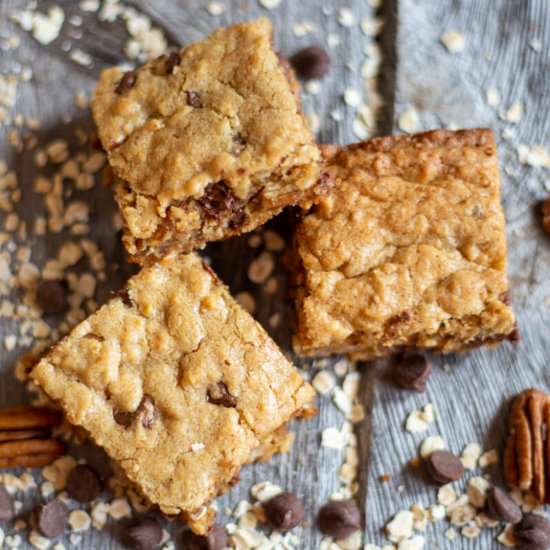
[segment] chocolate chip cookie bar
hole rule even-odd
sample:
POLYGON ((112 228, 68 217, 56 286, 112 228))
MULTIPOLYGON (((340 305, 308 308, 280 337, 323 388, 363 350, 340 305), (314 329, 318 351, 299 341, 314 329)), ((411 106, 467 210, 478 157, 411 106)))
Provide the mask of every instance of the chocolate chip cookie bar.
POLYGON ((500 188, 496 148, 492 132, 484 129, 453 131, 435 131, 409 136, 384 137, 332 151, 329 168, 336 180, 333 190, 302 219, 295 234, 294 251, 294 272, 297 316, 296 351, 307 356, 344 353, 358 359, 369 359, 410 348, 451 352, 514 336, 515 321, 507 296, 505 224, 500 201, 500 188))
POLYGON ((69 421, 86 429, 98 445, 102 446, 146 496, 167 514, 183 513, 197 532, 205 532, 208 522, 202 521, 206 504, 233 484, 242 464, 266 457, 289 444, 284 426, 291 418, 309 414, 314 393, 265 332, 232 298, 213 272, 194 254, 167 257, 131 278, 125 290, 76 327, 68 336, 49 351, 32 370, 31 377, 64 410, 69 421))
POLYGON ((169 251, 186 252, 203 247, 207 242, 222 239, 254 229, 289 205, 313 203, 329 184, 320 167, 320 153, 301 110, 297 82, 288 63, 277 55, 272 46, 272 26, 266 18, 216 31, 203 41, 159 58, 134 71, 124 73, 117 67, 102 72, 92 103, 93 114, 101 141, 115 176, 114 189, 124 223, 124 243, 133 260, 142 263, 161 257, 169 251))

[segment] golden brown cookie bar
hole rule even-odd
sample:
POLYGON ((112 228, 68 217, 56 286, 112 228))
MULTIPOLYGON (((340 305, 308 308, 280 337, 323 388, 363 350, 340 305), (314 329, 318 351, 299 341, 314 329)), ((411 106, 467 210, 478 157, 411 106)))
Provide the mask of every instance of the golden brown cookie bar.
POLYGON ((314 393, 265 332, 232 298, 225 287, 197 255, 167 257, 131 278, 124 293, 114 298, 77 327, 40 360, 31 373, 32 379, 63 408, 70 422, 86 429, 98 445, 102 446, 149 499, 167 513, 182 513, 198 518, 203 506, 230 486, 243 464, 272 454, 290 443, 283 426, 292 418, 307 412, 314 393))
POLYGON ((124 73, 117 67, 102 72, 92 103, 93 114, 101 141, 115 175, 115 193, 124 221, 124 243, 135 261, 143 263, 175 250, 184 252, 203 247, 205 243, 250 231, 278 213, 286 206, 299 203, 306 206, 317 200, 328 184, 319 164, 320 154, 301 110, 297 83, 288 64, 280 59, 272 47, 272 27, 267 18, 218 30, 203 41, 159 58, 134 71, 124 73))
POLYGON ((301 222, 296 231, 294 247, 294 269, 297 315, 296 351, 308 356, 346 353, 357 359, 368 359, 392 353, 401 348, 433 349, 445 352, 463 349, 505 338, 514 332, 515 317, 507 302, 506 251, 504 218, 500 202, 500 188, 496 148, 492 132, 484 129, 455 131, 435 131, 409 136, 383 137, 325 153, 333 156, 328 168, 336 179, 333 189, 301 222))

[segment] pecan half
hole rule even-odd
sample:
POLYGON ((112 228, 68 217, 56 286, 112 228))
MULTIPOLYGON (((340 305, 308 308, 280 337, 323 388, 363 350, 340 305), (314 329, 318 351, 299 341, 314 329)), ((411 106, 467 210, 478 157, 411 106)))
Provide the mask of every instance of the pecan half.
POLYGON ((507 484, 522 491, 530 491, 541 503, 550 501, 550 493, 547 489, 547 474, 546 469, 550 456, 550 441, 547 435, 550 418, 550 395, 536 389, 528 389, 519 394, 513 402, 508 423, 508 433, 504 456, 504 474, 507 484))
POLYGON ((50 429, 60 423, 62 419, 60 412, 46 408, 34 407, 16 407, 0 410, 0 468, 45 466, 65 453, 65 445, 60 441, 51 437, 50 429))

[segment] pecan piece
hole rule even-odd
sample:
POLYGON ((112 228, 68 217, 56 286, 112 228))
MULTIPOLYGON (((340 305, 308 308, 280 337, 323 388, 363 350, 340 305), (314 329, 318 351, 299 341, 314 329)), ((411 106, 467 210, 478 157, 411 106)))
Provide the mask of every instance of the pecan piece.
POLYGON ((550 457, 550 446, 546 435, 550 418, 550 395, 536 389, 528 389, 519 394, 515 399, 512 406, 509 419, 509 432, 506 442, 504 457, 504 473, 507 484, 523 491, 530 491, 541 503, 550 500, 550 496, 546 490, 546 476, 545 465, 550 457))

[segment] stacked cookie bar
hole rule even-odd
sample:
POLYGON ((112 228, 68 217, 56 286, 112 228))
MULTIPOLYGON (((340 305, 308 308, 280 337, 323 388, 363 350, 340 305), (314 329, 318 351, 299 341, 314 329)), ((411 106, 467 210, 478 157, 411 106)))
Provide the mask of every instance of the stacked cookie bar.
POLYGON ((271 24, 263 19, 219 30, 203 41, 159 58, 134 71, 106 70, 101 76, 93 102, 93 114, 114 175, 114 191, 124 222, 124 243, 132 260, 144 266, 123 291, 77 327, 35 365, 31 376, 63 409, 71 422, 86 429, 151 501, 168 514, 181 514, 196 533, 205 533, 213 520, 209 502, 233 484, 242 465, 287 449, 291 438, 285 427, 289 419, 312 415, 313 391, 251 316, 241 309, 208 266, 193 251, 210 242, 253 230, 291 204, 304 209, 293 246, 293 278, 297 312, 296 352, 308 356, 346 353, 363 360, 410 348, 454 351, 508 337, 515 330, 514 316, 507 304, 506 251, 495 145, 490 131, 433 132, 417 136, 385 138, 341 148, 318 148, 301 112, 297 83, 288 65, 273 51, 271 24))

